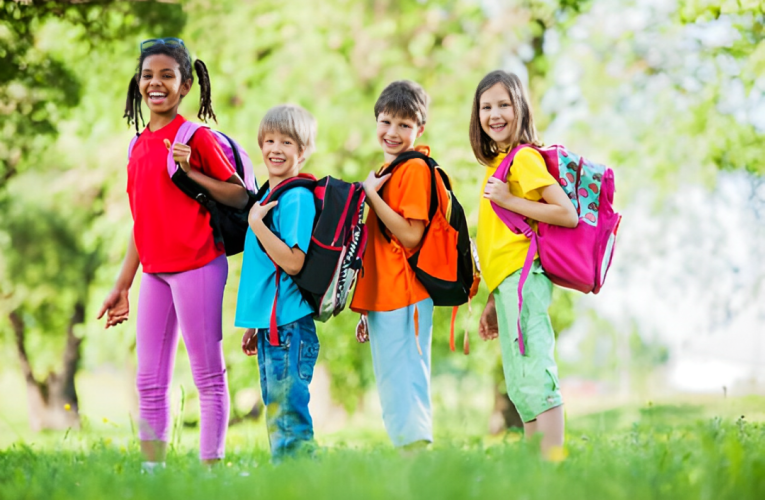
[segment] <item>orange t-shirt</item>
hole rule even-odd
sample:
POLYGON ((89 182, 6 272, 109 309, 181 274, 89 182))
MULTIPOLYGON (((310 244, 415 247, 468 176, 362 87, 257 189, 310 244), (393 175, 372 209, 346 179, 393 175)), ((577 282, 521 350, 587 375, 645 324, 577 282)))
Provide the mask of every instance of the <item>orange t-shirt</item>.
MULTIPOLYGON (((355 312, 378 311, 389 311, 409 306, 430 297, 424 286, 417 280, 407 261, 419 248, 406 249, 391 233, 391 242, 387 241, 380 230, 376 214, 371 209, 366 220, 368 239, 363 259, 363 270, 359 275, 351 307, 355 312)), ((382 199, 397 213, 407 219, 429 222, 428 215, 431 179, 430 170, 422 159, 412 159, 398 166, 382 189, 382 199)), ((449 197, 442 182, 437 182, 440 210, 445 206, 449 197)), ((430 157, 430 148, 426 146, 418 146, 414 149, 430 157)))

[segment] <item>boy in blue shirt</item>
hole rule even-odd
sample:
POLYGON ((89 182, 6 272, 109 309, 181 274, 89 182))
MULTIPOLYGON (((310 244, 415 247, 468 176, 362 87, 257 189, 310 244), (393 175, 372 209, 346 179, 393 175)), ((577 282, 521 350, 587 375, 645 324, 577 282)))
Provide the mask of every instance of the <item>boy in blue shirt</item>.
MULTIPOLYGON (((278 200, 264 204, 256 203, 249 213, 249 229, 246 236, 236 313, 235 326, 247 328, 242 340, 242 350, 249 356, 257 355, 261 380, 262 397, 266 407, 267 426, 272 456, 276 461, 308 446, 309 451, 313 446, 313 428, 308 406, 310 396, 308 386, 311 380, 319 349, 312 309, 290 276, 299 273, 303 266, 311 239, 315 210, 313 193, 305 187, 294 187, 285 191, 278 200), (271 331, 270 324, 275 303, 276 332, 271 331), (280 269, 278 296, 276 285, 277 265, 280 269), (263 219, 270 211, 272 219, 268 225, 263 219)), ((280 183, 296 176, 315 146, 316 120, 304 109, 295 105, 281 105, 269 110, 259 125, 258 140, 269 176, 269 185, 272 190, 280 183)))

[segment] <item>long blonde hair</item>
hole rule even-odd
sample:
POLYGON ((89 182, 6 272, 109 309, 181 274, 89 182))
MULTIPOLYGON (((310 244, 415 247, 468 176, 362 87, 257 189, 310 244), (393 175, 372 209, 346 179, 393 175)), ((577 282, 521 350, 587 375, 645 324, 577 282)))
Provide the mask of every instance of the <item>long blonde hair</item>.
POLYGON ((501 83, 508 93, 515 113, 515 123, 511 125, 513 132, 511 143, 511 149, 520 144, 530 144, 541 146, 534 123, 532 112, 527 95, 520 80, 517 75, 500 70, 496 70, 486 75, 480 82, 477 87, 474 98, 469 131, 471 145, 477 160, 482 164, 488 166, 499 155, 500 149, 494 140, 484 132, 480 122, 480 99, 483 93, 498 83, 501 83))

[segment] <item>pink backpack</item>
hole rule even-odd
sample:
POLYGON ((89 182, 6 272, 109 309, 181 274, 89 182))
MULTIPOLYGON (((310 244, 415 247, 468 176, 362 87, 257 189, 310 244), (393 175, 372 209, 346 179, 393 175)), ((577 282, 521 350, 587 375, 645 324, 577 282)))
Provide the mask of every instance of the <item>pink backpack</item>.
POLYGON ((598 293, 603 285, 613 256, 615 240, 621 216, 612 209, 613 197, 615 190, 613 171, 608 167, 590 162, 559 145, 540 147, 523 144, 513 148, 492 176, 506 182, 515 156, 522 147, 531 147, 542 155, 549 172, 560 184, 576 208, 580 220, 576 228, 567 228, 540 222, 535 233, 524 216, 508 210, 491 202, 492 207, 501 220, 516 234, 524 234, 531 242, 522 270, 518 288, 519 303, 518 328, 520 353, 525 355, 525 347, 521 329, 522 291, 537 252, 546 274, 554 284, 586 293, 598 293))

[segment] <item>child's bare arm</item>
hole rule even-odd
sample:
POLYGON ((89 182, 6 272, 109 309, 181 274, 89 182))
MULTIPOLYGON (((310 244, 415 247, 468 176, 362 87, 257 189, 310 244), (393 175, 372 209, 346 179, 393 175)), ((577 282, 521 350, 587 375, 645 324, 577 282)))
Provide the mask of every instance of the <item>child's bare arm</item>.
POLYGON ((496 339, 498 336, 498 326, 496 308, 494 296, 490 293, 479 323, 479 337, 485 341, 496 339))
POLYGON ((255 234, 270 258, 283 270, 290 275, 294 275, 298 274, 304 265, 305 257, 305 253, 296 247, 292 248, 288 246, 269 229, 263 221, 264 216, 279 202, 277 200, 263 205, 257 203, 250 209, 248 220, 250 227, 255 234))
POLYGON ((98 313, 97 319, 101 319, 106 312, 107 316, 106 328, 119 324, 127 320, 129 315, 129 291, 131 287, 140 262, 134 239, 132 227, 125 257, 116 282, 114 287, 107 296, 102 305, 98 313))
POLYGON ((367 201, 377 215, 392 233, 401 243, 405 248, 415 248, 420 242, 424 233, 426 222, 421 220, 406 219, 393 210, 381 197, 377 190, 390 178, 390 174, 378 178, 376 174, 373 170, 363 184, 367 197, 367 201))
MULTIPOLYGON (((207 190, 214 199, 221 203, 238 209, 242 209, 246 207, 249 197, 242 181, 236 173, 225 181, 221 181, 208 176, 197 170, 191 169, 190 162, 191 149, 188 145, 176 143, 172 147, 173 155, 174 159, 188 176, 192 180, 207 190)), ((169 140, 165 139, 165 145, 170 152, 171 144, 169 140)))
POLYGON ((220 181, 204 174, 196 170, 192 169, 186 172, 189 178, 206 189, 215 200, 223 204, 239 209, 245 209, 249 198, 246 190, 237 174, 232 175, 227 181, 220 181))
POLYGON ((552 184, 542 188, 541 196, 546 203, 538 202, 515 196, 511 194, 507 183, 495 178, 489 177, 483 196, 493 201, 504 208, 541 222, 571 228, 577 227, 578 218, 575 208, 559 184, 552 184))

